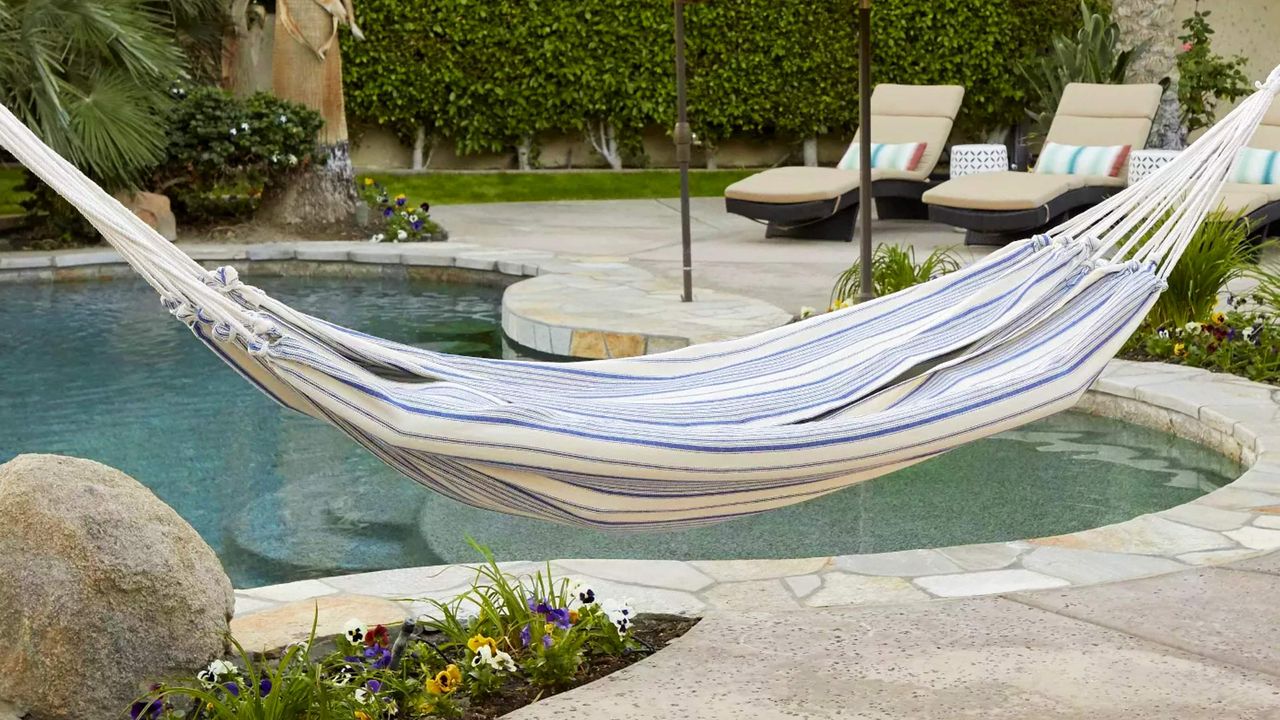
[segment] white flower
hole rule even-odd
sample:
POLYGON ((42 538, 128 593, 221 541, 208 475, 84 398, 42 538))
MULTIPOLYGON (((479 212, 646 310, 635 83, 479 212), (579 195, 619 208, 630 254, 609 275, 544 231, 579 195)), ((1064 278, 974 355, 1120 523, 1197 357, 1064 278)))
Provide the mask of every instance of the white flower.
POLYGON ((283 124, 287 124, 288 120, 287 116, 283 114, 281 114, 278 118, 278 122, 283 125, 283 124))
POLYGON ((237 133, 237 128, 233 127, 229 130, 230 136, 234 137, 237 133))
POLYGON ((369 694, 364 688, 359 688, 354 691, 353 696, 356 701, 363 704, 368 703, 370 698, 369 694))
POLYGON ((1257 333, 1259 329, 1258 326, 1254 325, 1244 329, 1242 333, 1242 338, 1250 342, 1257 333))
POLYGON ((626 633, 630 624, 634 617, 634 613, 629 599, 618 602, 610 602, 603 605, 606 614, 612 623, 617 627, 620 634, 626 633))
POLYGON ((281 160, 279 154, 273 154, 270 159, 272 163, 277 163, 281 160))
POLYGON ((381 233, 377 233, 372 236, 369 241, 373 243, 379 243, 385 241, 385 235, 381 233))
POLYGON ((236 676, 238 673, 237 667, 226 661, 221 659, 215 659, 203 670, 197 673, 197 678, 205 687, 210 687, 219 683, 224 679, 236 676))
POLYGON ((474 667, 478 667, 482 664, 486 664, 494 670, 500 670, 508 672, 515 672, 517 668, 511 656, 507 653, 500 650, 494 653, 490 646, 486 644, 479 647, 476 655, 473 659, 472 664, 474 667))
POLYGON ((800 308, 799 315, 800 319, 805 319, 813 316, 816 312, 815 308, 808 306, 803 306, 800 308))
POLYGON ((287 156, 288 164, 292 166, 298 164, 298 158, 294 154, 290 154, 287 156))
POLYGON ((416 214, 412 214, 407 216, 407 219, 411 222, 417 222, 418 218, 416 214))
POLYGON ((1187 333, 1193 334, 1197 334, 1201 331, 1202 327, 1201 323, 1195 322, 1194 321, 1186 324, 1185 329, 1187 333))
POLYGON ((408 237, 408 233, 404 230, 400 230, 397 234, 397 241, 405 241, 408 237))
POLYGON ((240 128, 241 126, 242 131, 248 132, 250 129, 250 125, 246 122, 242 122, 240 128))
POLYGON ((344 634, 351 643, 359 643, 363 642, 365 631, 363 624, 357 619, 354 618, 347 621, 344 627, 344 634))

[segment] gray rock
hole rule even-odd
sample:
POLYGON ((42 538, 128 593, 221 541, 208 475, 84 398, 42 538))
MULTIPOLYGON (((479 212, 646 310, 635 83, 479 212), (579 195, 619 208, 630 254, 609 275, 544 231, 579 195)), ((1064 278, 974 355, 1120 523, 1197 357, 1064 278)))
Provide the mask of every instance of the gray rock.
POLYGON ((142 485, 121 472, 92 461, 51 455, 21 455, 0 467, 0 609, 7 630, 0 646, 0 699, 25 710, 36 720, 127 718, 128 705, 154 681, 194 671, 225 651, 229 620, 234 608, 233 589, 217 558, 192 527, 142 485))

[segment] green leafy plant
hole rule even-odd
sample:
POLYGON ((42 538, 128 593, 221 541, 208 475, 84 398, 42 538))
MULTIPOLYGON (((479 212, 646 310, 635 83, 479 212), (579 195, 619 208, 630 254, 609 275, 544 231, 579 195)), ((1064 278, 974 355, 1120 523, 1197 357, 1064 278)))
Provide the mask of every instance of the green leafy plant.
MULTIPOLYGON (((872 273, 874 293, 878 296, 887 295, 959 269, 959 262, 949 248, 936 248, 922 261, 916 262, 914 247, 903 248, 893 245, 880 244, 875 249, 872 259, 872 273)), ((861 262, 856 262, 839 276, 831 294, 831 310, 844 307, 853 302, 861 291, 861 262)))
MULTIPOLYGON (((674 108, 673 53, 670 3, 621 0, 533 3, 518 0, 411 2, 400 0, 364 0, 359 7, 366 40, 342 42, 347 113, 354 122, 388 127, 407 140, 418 132, 450 142, 461 152, 507 152, 518 145, 533 146, 541 133, 590 134, 624 158, 646 128, 670 128, 674 108)), ((690 115, 699 138, 709 144, 734 135, 773 134, 798 138, 826 132, 851 131, 857 124, 857 1, 787 2, 740 0, 693 4, 686 12, 690 115)), ((1017 122, 1025 105, 1027 79, 1008 70, 1010 63, 1042 54, 1053 34, 1073 22, 1078 0, 934 0, 930 2, 874 2, 876 82, 953 83, 967 87, 957 133, 960 137, 1017 122)))
POLYGON ((1144 325, 1129 342, 1124 353, 1127 357, 1180 364, 1243 376, 1252 380, 1280 385, 1280 329, 1271 307, 1251 305, 1249 297, 1233 298, 1231 310, 1212 313, 1201 320, 1188 322, 1182 325, 1160 326, 1144 325))
POLYGON ((1177 59, 1178 80, 1177 91, 1184 130, 1189 133, 1211 125, 1215 121, 1219 102, 1231 102, 1250 93, 1252 89, 1243 70, 1247 60, 1240 56, 1227 58, 1212 51, 1210 37, 1214 32, 1208 21, 1209 11, 1200 12, 1197 8, 1192 17, 1184 19, 1182 26, 1186 32, 1178 38, 1183 44, 1177 59))
POLYGON ((1048 54, 1020 64, 1018 68, 1031 87, 1031 102, 1026 112, 1033 122, 1031 137, 1042 137, 1047 133, 1066 86, 1074 82, 1116 84, 1124 82, 1129 63, 1135 54, 1142 52, 1142 47, 1122 51, 1119 26, 1106 14, 1091 7, 1082 0, 1079 6, 1081 26, 1074 36, 1055 35, 1048 54))
POLYGON ((214 87, 185 88, 178 84, 169 91, 176 101, 168 118, 169 132, 163 162, 154 170, 152 184, 155 190, 172 194, 178 207, 191 220, 220 216, 241 217, 252 212, 258 197, 266 190, 283 185, 290 175, 321 159, 315 138, 323 122, 317 111, 260 92, 242 100, 214 87))
POLYGON ((361 180, 360 196, 373 213, 380 230, 369 239, 374 242, 403 242, 442 241, 448 238, 447 232, 437 223, 429 217, 430 205, 426 201, 414 205, 403 192, 392 197, 384 186, 372 178, 366 177, 361 180))
POLYGON ((1167 279, 1168 287, 1160 296, 1144 321, 1148 326, 1156 328, 1173 328, 1208 317, 1218 302, 1219 294, 1228 282, 1243 276, 1251 265, 1256 249, 1249 244, 1247 224, 1239 216, 1206 221, 1199 228, 1167 279))
POLYGON ((582 669, 596 658, 618 656, 644 647, 633 636, 631 608, 624 603, 600 603, 589 588, 572 586, 568 579, 554 577, 550 568, 523 577, 504 573, 487 549, 472 542, 484 559, 470 588, 450 602, 432 601, 436 609, 417 624, 406 623, 396 638, 388 627, 351 621, 333 643, 333 650, 321 655, 313 626, 308 640, 285 649, 277 662, 247 654, 237 645, 238 661, 216 660, 192 679, 156 686, 130 708, 133 720, 284 720, 292 718, 359 720, 396 720, 402 718, 459 718, 490 696, 528 684, 538 694, 565 688, 581 680, 582 669))

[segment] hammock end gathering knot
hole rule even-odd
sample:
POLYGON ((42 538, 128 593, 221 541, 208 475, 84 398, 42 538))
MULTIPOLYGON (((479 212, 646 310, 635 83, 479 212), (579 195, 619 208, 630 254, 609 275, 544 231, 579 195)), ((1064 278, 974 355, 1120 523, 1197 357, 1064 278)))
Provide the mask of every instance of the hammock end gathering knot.
POLYGON ((1258 90, 1267 90, 1273 95, 1280 94, 1280 66, 1276 66, 1269 74, 1265 81, 1257 82, 1253 83, 1258 90))

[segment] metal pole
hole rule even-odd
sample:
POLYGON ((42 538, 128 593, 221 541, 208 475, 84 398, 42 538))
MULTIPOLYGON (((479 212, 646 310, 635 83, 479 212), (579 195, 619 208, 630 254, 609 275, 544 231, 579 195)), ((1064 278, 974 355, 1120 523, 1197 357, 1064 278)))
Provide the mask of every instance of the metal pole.
POLYGON ((677 90, 677 120, 673 133, 680 173, 681 222, 683 257, 683 302, 693 302, 692 282, 692 261, 689 180, 689 169, 691 157, 692 134, 687 119, 685 48, 684 31, 684 0, 674 0, 677 90))
POLYGON ((861 232, 860 263, 860 285, 859 302, 874 298, 872 267, 871 205, 872 201, 871 158, 871 65, 870 61, 871 45, 870 39, 871 29, 871 0, 860 0, 859 13, 859 78, 860 166, 860 197, 859 220, 861 232))

